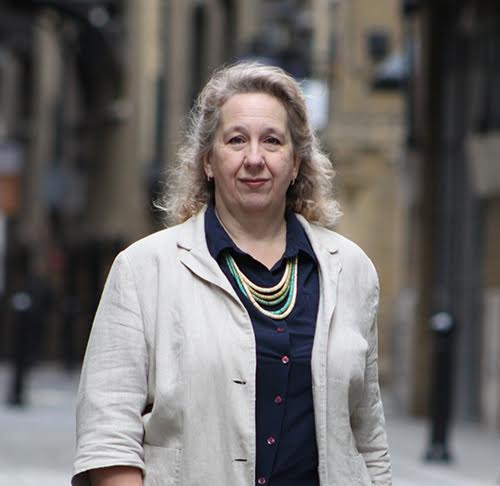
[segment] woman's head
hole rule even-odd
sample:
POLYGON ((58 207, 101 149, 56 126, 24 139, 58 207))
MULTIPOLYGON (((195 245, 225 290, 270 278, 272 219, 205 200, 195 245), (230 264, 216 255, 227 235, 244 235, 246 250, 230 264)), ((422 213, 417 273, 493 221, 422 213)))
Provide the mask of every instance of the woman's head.
POLYGON ((179 164, 171 173, 171 179, 161 207, 166 210, 171 222, 182 222, 198 212, 215 194, 215 185, 207 173, 207 161, 213 160, 216 137, 220 126, 223 106, 235 95, 252 94, 264 94, 277 100, 284 110, 292 151, 289 163, 297 165, 298 173, 291 172, 295 181, 286 192, 286 206, 296 212, 300 213, 312 222, 317 222, 326 226, 331 226, 340 214, 337 203, 333 200, 332 185, 334 174, 329 160, 321 151, 316 137, 309 125, 304 97, 298 83, 280 68, 261 64, 244 62, 216 71, 201 92, 190 118, 190 127, 185 141, 179 152, 179 164))

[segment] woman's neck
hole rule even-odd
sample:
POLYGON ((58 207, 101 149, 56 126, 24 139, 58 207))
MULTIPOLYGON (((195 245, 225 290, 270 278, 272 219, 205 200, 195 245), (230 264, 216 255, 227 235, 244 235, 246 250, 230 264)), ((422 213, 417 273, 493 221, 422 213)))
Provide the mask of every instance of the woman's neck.
POLYGON ((220 222, 235 244, 242 250, 270 269, 282 256, 285 250, 286 244, 286 222, 284 216, 284 211, 272 217, 265 218, 260 215, 235 215, 223 207, 219 208, 216 207, 216 214, 220 222))

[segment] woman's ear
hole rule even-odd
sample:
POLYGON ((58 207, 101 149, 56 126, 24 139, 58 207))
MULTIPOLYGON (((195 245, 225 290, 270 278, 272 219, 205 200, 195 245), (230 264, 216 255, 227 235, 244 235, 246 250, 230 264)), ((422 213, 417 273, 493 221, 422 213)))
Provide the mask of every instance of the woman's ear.
POLYGON ((208 180, 210 180, 214 178, 213 170, 211 162, 211 157, 210 153, 206 154, 203 158, 203 166, 205 174, 208 180))
POLYGON ((301 159, 296 155, 294 155, 294 165, 293 178, 294 180, 297 178, 300 168, 301 163, 301 159))

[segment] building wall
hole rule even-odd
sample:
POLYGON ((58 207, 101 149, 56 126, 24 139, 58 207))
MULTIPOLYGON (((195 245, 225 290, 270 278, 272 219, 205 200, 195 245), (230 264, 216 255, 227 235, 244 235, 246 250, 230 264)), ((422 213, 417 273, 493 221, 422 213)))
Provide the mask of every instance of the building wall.
POLYGON ((31 111, 32 119, 26 151, 26 163, 23 173, 22 193, 23 193, 19 230, 20 243, 31 247, 45 249, 47 242, 48 213, 45 201, 45 178, 52 156, 52 147, 54 142, 55 130, 51 117, 56 107, 57 100, 60 90, 59 80, 62 67, 57 35, 55 29, 57 18, 47 9, 38 15, 37 20, 44 27, 35 31, 33 39, 33 72, 31 89, 33 93, 31 111))
POLYGON ((401 284, 401 261, 403 257, 403 225, 404 211, 400 183, 400 169, 403 134, 403 98, 400 91, 377 91, 371 88, 376 64, 369 56, 366 39, 370 32, 381 31, 387 34, 389 41, 388 56, 402 50, 399 2, 390 0, 375 3, 367 0, 338 1, 331 7, 330 18, 333 23, 333 35, 335 50, 331 81, 331 121, 324 138, 333 155, 338 181, 338 195, 344 214, 338 226, 338 230, 358 243, 373 260, 378 270, 381 284, 381 300, 379 320, 380 365, 382 380, 389 381, 391 377, 391 358, 390 352, 392 325, 394 318, 394 308, 401 284))
POLYGON ((487 202, 485 221, 486 219, 484 254, 484 267, 482 309, 482 339, 481 376, 482 383, 481 394, 481 413, 483 422, 491 428, 500 432, 500 247, 498 243, 500 239, 500 195, 492 198, 487 202))
POLYGON ((500 289, 500 223, 500 196, 494 196, 489 199, 486 204, 486 224, 484 242, 485 242, 484 257, 484 287, 489 288, 500 289))
POLYGON ((127 35, 124 48, 127 62, 123 64, 123 74, 122 89, 118 97, 109 94, 105 102, 108 106, 103 107, 114 114, 115 119, 94 132, 94 138, 100 141, 94 144, 94 156, 97 162, 91 175, 89 193, 89 205, 83 230, 89 239, 110 241, 119 240, 129 242, 147 234, 152 228, 148 220, 148 206, 145 179, 145 163, 148 157, 147 148, 152 142, 151 113, 146 112, 153 107, 147 89, 151 82, 151 72, 156 46, 150 42, 149 31, 153 28, 151 12, 158 8, 158 3, 153 0, 147 0, 141 3, 130 0, 125 4, 124 17, 125 31, 127 35))
POLYGON ((498 323, 500 316, 500 272, 497 229, 499 219, 500 167, 496 162, 496 150, 490 150, 498 140, 500 121, 494 106, 499 106, 495 88, 499 74, 490 56, 498 46, 498 4, 494 2, 465 0, 455 4, 422 2, 420 8, 406 20, 408 37, 416 47, 410 89, 409 103, 413 108, 409 122, 410 135, 406 155, 405 178, 411 180, 413 197, 409 199, 407 234, 414 232, 414 244, 408 246, 407 271, 403 287, 409 290, 414 316, 401 319, 401 327, 407 330, 406 335, 398 336, 397 346, 410 350, 402 373, 397 377, 400 394, 406 398, 407 410, 420 414, 428 414, 431 401, 431 383, 438 370, 432 367, 434 338, 429 325, 430 316, 438 310, 450 312, 456 323, 453 340, 449 342, 453 349, 453 374, 447 378, 452 385, 451 413, 458 420, 480 420, 500 431, 500 339, 498 323))

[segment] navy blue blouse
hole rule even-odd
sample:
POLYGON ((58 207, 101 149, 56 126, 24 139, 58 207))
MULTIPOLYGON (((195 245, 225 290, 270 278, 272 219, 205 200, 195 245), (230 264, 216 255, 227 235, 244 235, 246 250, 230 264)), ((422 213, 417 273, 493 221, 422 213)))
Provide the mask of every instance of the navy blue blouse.
POLYGON ((319 299, 319 281, 316 258, 302 226, 292 211, 286 214, 287 231, 285 252, 282 257, 270 270, 237 247, 220 223, 215 213, 213 205, 209 205, 205 217, 205 230, 208 249, 212 256, 218 263, 249 313, 255 334, 257 355, 256 396, 256 484, 270 486, 319 486, 317 450, 312 392, 311 359, 319 299), (224 255, 229 250, 243 273, 259 286, 269 287, 278 283, 284 273, 287 260, 298 255, 298 291, 296 304, 290 315, 282 320, 274 320, 260 313, 240 290, 226 263, 224 255))

